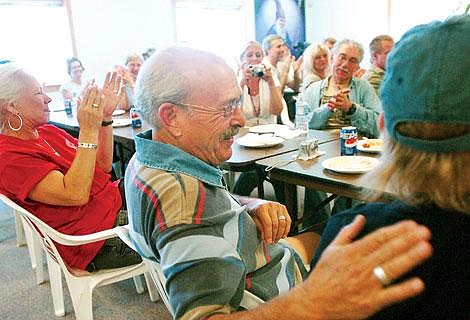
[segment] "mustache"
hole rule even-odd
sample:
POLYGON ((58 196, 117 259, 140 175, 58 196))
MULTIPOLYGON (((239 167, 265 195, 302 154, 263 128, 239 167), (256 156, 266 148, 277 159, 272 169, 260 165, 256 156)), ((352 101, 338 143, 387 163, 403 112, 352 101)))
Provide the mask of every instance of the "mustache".
POLYGON ((225 132, 221 134, 221 140, 224 140, 232 137, 238 134, 240 127, 238 126, 233 126, 229 128, 225 131, 225 132))

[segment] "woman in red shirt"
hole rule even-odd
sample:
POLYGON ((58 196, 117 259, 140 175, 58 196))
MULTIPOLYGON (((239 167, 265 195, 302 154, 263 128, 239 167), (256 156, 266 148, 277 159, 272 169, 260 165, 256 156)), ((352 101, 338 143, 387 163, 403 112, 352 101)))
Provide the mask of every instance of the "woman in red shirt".
MULTIPOLYGON (((109 174, 112 168, 113 144, 112 113, 116 105, 121 87, 121 78, 115 73, 108 73, 101 91, 94 84, 86 88, 77 109, 77 117, 80 127, 78 140, 74 138, 62 130, 48 124, 50 110, 48 105, 51 100, 36 79, 13 63, 0 65, 0 119, 2 126, 0 137, 0 192, 34 214, 59 232, 72 235, 83 235, 109 229, 118 224, 126 223, 127 217, 121 213, 122 199, 117 182, 112 182, 109 174)), ((137 263, 141 258, 117 239, 108 240, 75 247, 57 245, 58 249, 64 260, 72 270, 77 269, 92 271, 137 263)))

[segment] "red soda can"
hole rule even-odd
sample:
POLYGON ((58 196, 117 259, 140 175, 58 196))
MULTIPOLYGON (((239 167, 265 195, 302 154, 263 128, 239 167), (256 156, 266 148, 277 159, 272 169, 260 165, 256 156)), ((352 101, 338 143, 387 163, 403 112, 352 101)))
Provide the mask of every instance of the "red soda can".
POLYGON ((340 133, 341 155, 348 156, 352 156, 357 154, 357 147, 358 133, 357 128, 352 126, 347 126, 349 127, 345 127, 341 128, 340 133))

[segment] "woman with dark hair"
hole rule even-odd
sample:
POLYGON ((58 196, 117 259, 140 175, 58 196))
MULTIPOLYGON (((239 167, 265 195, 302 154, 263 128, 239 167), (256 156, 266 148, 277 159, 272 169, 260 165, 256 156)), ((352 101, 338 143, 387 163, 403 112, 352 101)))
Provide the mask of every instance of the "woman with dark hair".
POLYGON ((72 80, 62 85, 59 90, 63 97, 64 101, 71 100, 72 106, 76 106, 78 99, 82 93, 85 87, 86 83, 82 79, 83 71, 85 70, 83 66, 81 61, 75 57, 71 57, 73 58, 67 59, 67 71, 72 80))

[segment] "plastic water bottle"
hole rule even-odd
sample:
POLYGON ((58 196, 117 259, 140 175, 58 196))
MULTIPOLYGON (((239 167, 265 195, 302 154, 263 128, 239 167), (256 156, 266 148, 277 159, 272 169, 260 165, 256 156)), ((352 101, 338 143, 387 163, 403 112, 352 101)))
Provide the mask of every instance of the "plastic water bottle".
POLYGON ((301 93, 300 93, 296 102, 295 126, 295 127, 298 131, 299 130, 303 131, 306 136, 308 132, 308 115, 310 111, 310 107, 309 106, 304 100, 301 93))

